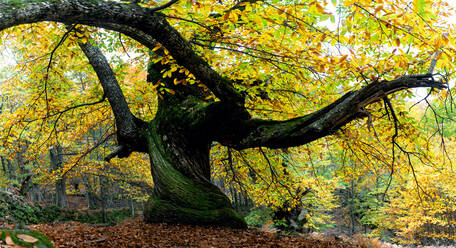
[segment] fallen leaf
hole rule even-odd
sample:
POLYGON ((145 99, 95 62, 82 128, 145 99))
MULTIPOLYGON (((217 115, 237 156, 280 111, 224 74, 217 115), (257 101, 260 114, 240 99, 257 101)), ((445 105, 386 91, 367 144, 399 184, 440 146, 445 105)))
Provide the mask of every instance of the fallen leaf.
POLYGON ((24 234, 18 234, 17 237, 28 243, 34 243, 38 241, 38 239, 34 237, 24 234))

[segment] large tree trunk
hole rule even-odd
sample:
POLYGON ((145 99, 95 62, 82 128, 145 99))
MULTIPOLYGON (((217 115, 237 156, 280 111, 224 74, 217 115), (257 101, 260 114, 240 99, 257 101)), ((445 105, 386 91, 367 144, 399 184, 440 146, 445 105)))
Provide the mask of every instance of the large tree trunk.
POLYGON ((226 195, 210 182, 210 173, 209 154, 210 144, 199 139, 191 139, 183 130, 179 130, 178 125, 168 125, 161 123, 160 114, 149 126, 146 133, 151 165, 151 170, 154 181, 155 189, 147 204, 144 212, 145 220, 149 222, 160 222, 213 225, 218 225, 239 228, 245 228, 246 224, 242 216, 235 211, 226 195))

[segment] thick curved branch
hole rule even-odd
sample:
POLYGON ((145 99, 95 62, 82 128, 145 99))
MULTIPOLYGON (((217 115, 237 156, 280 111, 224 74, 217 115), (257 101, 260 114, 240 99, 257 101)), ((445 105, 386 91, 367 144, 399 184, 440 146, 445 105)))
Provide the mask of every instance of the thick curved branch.
POLYGON ((104 28, 115 31, 119 32, 137 41, 145 46, 149 48, 153 48, 157 46, 159 43, 150 35, 136 28, 125 25, 113 23, 105 23, 104 28))
MULTIPOLYGON (((190 43, 183 38, 176 29, 175 29, 167 22, 166 17, 149 9, 135 5, 115 2, 76 0, 58 0, 52 1, 38 0, 25 0, 19 2, 15 0, 7 0, 0 3, 0 30, 15 26, 22 24, 33 23, 44 21, 53 21, 65 23, 76 23, 106 28, 110 29, 113 24, 127 26, 141 31, 149 35, 162 44, 179 64, 185 67, 192 73, 214 93, 221 100, 234 102, 240 104, 244 103, 244 96, 234 88, 232 81, 223 77, 211 68, 206 61, 194 52, 190 43)), ((150 44, 144 44, 151 49, 150 44)), ((138 38, 132 37, 140 42, 138 38)))
POLYGON ((114 114, 116 124, 119 143, 125 142, 130 143, 139 137, 137 122, 138 124, 138 120, 132 114, 126 101, 125 97, 113 72, 107 60, 100 49, 88 43, 81 43, 80 41, 79 45, 89 61, 97 75, 104 92, 109 102, 114 114))
POLYGON ((285 121, 269 121, 253 119, 245 122, 244 129, 238 129, 238 140, 234 142, 232 140, 224 143, 237 149, 241 149, 264 146, 271 148, 283 148, 301 145, 305 144, 333 133, 346 124, 358 118, 366 116, 365 107, 370 104, 382 100, 384 96, 406 89, 422 87, 429 87, 439 89, 448 88, 445 83, 435 81, 430 73, 423 75, 406 76, 390 81, 374 82, 358 90, 349 92, 331 104, 315 112, 305 116, 285 121))

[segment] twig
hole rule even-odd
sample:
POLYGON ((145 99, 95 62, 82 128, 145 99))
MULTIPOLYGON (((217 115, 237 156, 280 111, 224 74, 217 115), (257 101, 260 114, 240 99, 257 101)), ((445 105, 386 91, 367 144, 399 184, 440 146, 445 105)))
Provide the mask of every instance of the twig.
MULTIPOLYGON (((265 159, 268 164, 272 179, 286 189, 291 198, 298 200, 295 198, 299 197, 294 195, 293 194, 288 186, 284 185, 279 179, 269 159, 261 147, 259 147, 259 149, 261 153, 265 159)), ((277 186, 276 187, 277 189, 277 186)))
POLYGON ((96 144, 81 155, 74 164, 61 175, 62 177, 64 176, 78 165, 78 164, 83 158, 89 154, 94 150, 98 148, 99 146, 103 144, 111 138, 115 133, 110 133, 112 134, 108 134, 104 139, 100 141, 96 144))
POLYGON ((180 0, 171 0, 171 1, 163 5, 155 7, 156 8, 149 9, 149 11, 154 12, 162 10, 169 7, 175 3, 179 1, 180 0))
POLYGON ((434 57, 432 58, 430 67, 428 71, 428 74, 432 74, 435 68, 437 61, 438 55, 442 52, 439 50, 434 53, 434 57))
POLYGON ((123 49, 128 57, 129 58, 131 58, 123 43, 122 38, 122 33, 119 32, 118 35, 119 33, 119 41, 123 49))
POLYGON ((79 104, 74 106, 69 107, 63 110, 52 114, 47 116, 35 119, 27 120, 22 120, 27 123, 28 123, 40 120, 42 120, 59 115, 60 118, 60 115, 71 110, 73 110, 77 108, 94 105, 102 103, 106 98, 106 94, 103 94, 102 98, 96 102, 79 104))
POLYGON ((47 115, 49 115, 49 106, 47 90, 47 85, 49 76, 49 72, 51 68, 52 64, 52 60, 55 53, 58 48, 68 37, 70 33, 74 28, 77 25, 73 24, 75 25, 71 25, 62 37, 58 43, 53 49, 50 54, 50 56, 48 64, 46 69, 46 73, 44 79, 45 86, 44 87, 45 95, 46 107, 47 111, 47 115))

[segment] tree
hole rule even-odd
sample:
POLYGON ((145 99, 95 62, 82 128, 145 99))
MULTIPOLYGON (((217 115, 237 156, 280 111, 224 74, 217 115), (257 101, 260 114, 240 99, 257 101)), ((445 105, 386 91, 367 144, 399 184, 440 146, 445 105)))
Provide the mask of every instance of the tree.
MULTIPOLYGON (((442 63, 438 68, 451 70, 451 55, 454 48, 440 27, 429 28, 429 23, 441 22, 440 14, 444 12, 437 4, 429 6, 430 12, 423 11, 423 1, 417 1, 411 9, 407 1, 390 1, 385 5, 381 3, 346 1, 341 2, 338 18, 343 18, 344 26, 334 32, 317 24, 330 17, 323 1, 304 3, 259 2, 250 0, 234 3, 228 8, 221 3, 188 1, 181 5, 174 0, 162 5, 154 3, 137 4, 96 0, 17 1, 8 0, 0 3, 0 30, 24 24, 46 21, 62 23, 68 26, 64 36, 79 36, 78 43, 97 75, 104 92, 102 101, 107 98, 114 115, 118 148, 105 159, 128 157, 133 152, 149 153, 155 189, 146 207, 145 216, 146 221, 225 225, 235 227, 245 227, 244 218, 234 211, 229 200, 210 180, 209 152, 213 141, 237 150, 259 147, 275 149, 302 145, 335 133, 346 124, 380 111, 379 107, 368 109, 371 104, 383 101, 398 130, 398 120, 388 96, 401 97, 397 92, 419 87, 442 89, 447 87, 445 81, 436 80, 432 69, 423 74, 424 65, 435 51, 442 63), (152 120, 143 120, 133 114, 117 79, 106 58, 90 36, 91 32, 83 29, 78 24, 99 27, 126 35, 150 49, 147 81, 156 87, 159 108, 152 120), (298 108, 292 119, 286 115, 274 121, 274 116, 250 109, 254 106, 273 106, 279 102, 278 93, 289 92, 298 100, 314 97, 306 103, 315 107, 326 105, 317 111, 306 108, 303 115, 298 108), (322 45, 332 45, 346 45, 347 51, 335 55, 322 45), (378 50, 373 46, 384 41, 388 40, 390 45, 378 50), (404 10, 403 19, 386 15, 399 12, 404 10), (304 94, 292 88, 299 85, 304 94), (373 26, 381 31, 368 32, 373 26), (407 52, 402 51, 405 45, 411 47, 407 52), (314 94, 324 94, 320 101, 314 94), (407 23, 417 24, 412 29, 407 23), (222 52, 235 50, 233 54, 222 52), (402 53, 395 56, 396 49, 402 53)), ((43 82, 47 117, 53 115, 47 94, 48 77, 55 49, 50 56, 43 82)))
MULTIPOLYGON (((66 192, 66 179, 64 175, 61 179, 57 179, 55 183, 55 192, 56 190, 55 199, 55 205, 59 207, 64 208, 67 206, 66 201, 67 201, 66 192)), ((61 169, 63 162, 63 158, 62 151, 61 147, 57 146, 56 147, 52 147, 49 151, 49 156, 52 169, 55 170, 61 169)))

